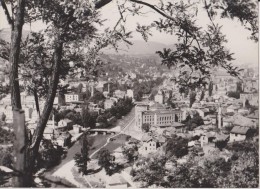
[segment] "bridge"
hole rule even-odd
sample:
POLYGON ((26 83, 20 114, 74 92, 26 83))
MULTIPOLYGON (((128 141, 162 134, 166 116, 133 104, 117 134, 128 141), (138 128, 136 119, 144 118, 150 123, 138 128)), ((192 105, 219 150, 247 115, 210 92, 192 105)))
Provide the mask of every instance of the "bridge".
POLYGON ((113 135, 120 132, 121 129, 119 127, 119 129, 116 127, 112 129, 91 129, 87 131, 87 134, 101 134, 105 135, 109 134, 113 135))

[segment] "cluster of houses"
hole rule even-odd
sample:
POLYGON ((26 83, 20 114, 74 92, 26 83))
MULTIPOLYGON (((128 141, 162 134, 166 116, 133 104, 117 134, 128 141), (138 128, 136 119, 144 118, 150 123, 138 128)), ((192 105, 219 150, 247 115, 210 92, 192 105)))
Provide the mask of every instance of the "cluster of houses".
MULTIPOLYGON (((216 147, 216 142, 223 141, 230 143, 238 141, 243 141, 249 138, 254 140, 258 140, 258 137, 256 133, 259 123, 259 119, 258 110, 252 111, 246 104, 246 100, 251 105, 258 107, 258 86, 254 83, 254 79, 250 80, 251 83, 249 88, 246 83, 249 82, 248 78, 242 86, 244 92, 240 94, 240 98, 238 99, 227 96, 228 91, 237 91, 237 79, 230 76, 223 72, 217 72, 213 80, 213 96, 209 96, 208 92, 205 93, 204 100, 197 99, 190 109, 189 104, 189 95, 185 99, 184 95, 179 93, 178 88, 172 81, 166 79, 163 84, 159 87, 158 93, 154 96, 154 102, 150 101, 145 103, 136 103, 135 110, 135 129, 139 132, 143 132, 142 137, 139 137, 138 153, 144 156, 153 153, 165 153, 165 146, 167 139, 174 134, 181 137, 189 139, 189 147, 198 146, 202 147, 210 145, 216 147), (191 118, 197 113, 203 120, 203 124, 192 130, 187 130, 186 126, 182 123, 190 114, 191 118), (178 107, 174 109, 166 103, 170 95, 172 102, 178 107), (149 133, 145 133, 142 128, 143 124, 148 124, 150 127, 149 133)), ((201 91, 197 91, 198 95, 201 91)))

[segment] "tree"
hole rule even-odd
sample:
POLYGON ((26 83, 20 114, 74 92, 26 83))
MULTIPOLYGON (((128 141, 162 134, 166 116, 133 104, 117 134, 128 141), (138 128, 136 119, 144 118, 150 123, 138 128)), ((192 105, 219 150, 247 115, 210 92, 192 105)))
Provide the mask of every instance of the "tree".
POLYGON ((186 126, 187 129, 191 131, 195 128, 199 126, 204 124, 204 122, 201 116, 197 113, 193 115, 193 116, 192 118, 189 114, 187 117, 183 122, 186 126))
POLYGON ((99 165, 103 168, 104 168, 107 174, 110 175, 114 173, 113 170, 114 169, 116 165, 113 161, 115 157, 110 154, 110 153, 106 148, 102 148, 98 153, 98 165, 99 165))
MULTIPOLYGON (((175 53, 162 53, 163 63, 170 66, 177 60, 181 68, 185 62, 192 71, 197 69, 205 76, 209 75, 206 69, 208 65, 217 66, 221 66, 228 70, 232 75, 236 75, 237 69, 232 67, 229 63, 232 59, 231 53, 225 50, 223 43, 225 38, 220 31, 220 26, 214 24, 214 15, 220 13, 222 17, 237 18, 252 32, 251 39, 258 41, 257 13, 255 3, 250 0, 246 1, 242 4, 236 1, 234 2, 227 0, 213 1, 209 4, 205 1, 205 9, 212 24, 208 28, 205 32, 195 25, 196 14, 190 14, 189 8, 196 10, 196 3, 192 6, 188 6, 184 3, 180 4, 162 3, 159 7, 139 0, 128 0, 133 3, 131 9, 123 9, 125 6, 118 6, 121 13, 128 13, 124 10, 130 10, 134 13, 138 14, 142 7, 137 7, 136 4, 146 6, 154 10, 165 18, 155 22, 149 27, 143 27, 138 25, 137 29, 147 41, 148 36, 147 32, 152 27, 171 33, 176 33, 184 44, 178 44, 175 53), (206 52, 200 48, 203 46, 210 47, 206 52), (188 48, 188 55, 186 51, 188 48)), ((5 11, 7 19, 12 28, 12 37, 10 49, 11 79, 12 103, 13 109, 21 109, 18 73, 18 62, 21 48, 20 47, 22 28, 24 21, 34 21, 40 19, 49 25, 48 31, 51 33, 54 40, 52 72, 46 99, 46 104, 39 120, 36 131, 29 149, 32 159, 28 162, 33 162, 37 154, 42 137, 43 132, 49 117, 52 107, 58 84, 59 77, 62 70, 61 61, 67 45, 72 45, 72 42, 78 43, 89 34, 94 34, 90 23, 93 19, 98 22, 96 12, 85 4, 79 4, 79 2, 42 1, 29 1, 19 0, 16 7, 14 5, 15 18, 11 17, 5 5, 5 1, 1 0, 1 4, 5 11), (27 7, 25 12, 25 5, 27 7)), ((113 39, 119 39, 125 41, 130 34, 124 33, 124 29, 117 32, 106 30, 105 35, 111 34, 108 38, 112 36, 111 40, 105 40, 101 36, 96 42, 96 44, 101 44, 102 48, 111 42, 114 47, 116 45, 113 39), (127 34, 122 36, 122 33, 127 34)), ((94 3, 95 9, 99 9, 112 1, 110 0, 99 0, 94 3)), ((201 83, 204 77, 196 79, 191 73, 187 83, 192 86, 191 80, 194 79, 196 83, 201 83)), ((90 59, 92 59, 100 47, 95 47, 95 50, 91 49, 90 59)), ((27 136, 25 132, 22 134, 17 134, 17 138, 25 139, 22 136, 27 136)), ((98 61, 84 61, 94 65, 98 64, 98 61)), ((120 20, 124 20, 124 15, 120 13, 121 17, 120 20)), ((17 154, 17 163, 21 159, 17 154)), ((181 77, 181 84, 186 83, 181 77)), ((25 156, 25 151, 23 151, 21 158, 25 156)), ((30 173, 30 167, 26 172, 30 173)), ((22 149, 24 144, 20 143, 22 149)), ((37 102, 37 94, 35 98, 37 102)), ((24 172, 24 168, 20 171, 24 172)))
POLYGON ((205 91, 203 89, 201 92, 200 101, 202 101, 203 100, 205 95, 205 91))
POLYGON ((245 106, 248 110, 251 106, 249 102, 247 98, 245 102, 245 106))
POLYGON ((190 94, 190 102, 189 107, 191 108, 193 104, 196 100, 196 92, 195 91, 191 91, 190 94))
POLYGON ((173 155, 177 157, 178 158, 180 158, 188 154, 188 140, 181 137, 179 137, 176 135, 172 135, 170 139, 167 142, 166 147, 166 151, 167 157, 172 157, 173 155))
POLYGON ((107 123, 107 118, 103 115, 99 115, 96 120, 97 123, 102 123, 106 125, 107 123))
POLYGON ((37 168, 50 168, 54 166, 59 164, 61 160, 63 155, 65 155, 65 152, 63 148, 62 147, 53 145, 53 144, 50 140, 44 139, 43 138, 41 147, 39 151, 39 156, 37 156, 37 165, 36 163, 37 168))
POLYGON ((166 171, 165 167, 166 159, 163 157, 154 157, 150 159, 146 159, 147 164, 142 168, 135 171, 134 181, 137 181, 142 182, 143 186, 143 187, 147 187, 152 186, 154 185, 158 187, 164 187, 166 182, 164 178, 166 175, 166 171))
POLYGON ((241 80, 240 82, 235 83, 237 84, 237 86, 236 91, 240 93, 244 92, 243 91, 242 84, 241 80))
POLYGON ((227 141, 221 140, 219 140, 215 142, 215 146, 221 151, 224 149, 222 148, 225 148, 227 144, 227 141))
POLYGON ((82 110, 81 118, 82 120, 82 124, 84 128, 90 127, 91 128, 95 127, 96 120, 97 118, 97 114, 94 112, 89 112, 87 108, 88 107, 83 107, 82 110))
POLYGON ((95 91, 95 95, 89 98, 90 103, 91 102, 98 103, 100 101, 101 101, 105 99, 104 95, 99 91, 95 91))
POLYGON ((227 96, 230 97, 238 99, 240 98, 240 92, 234 91, 229 91, 228 93, 227 91, 227 96))
POLYGON ((142 125, 142 130, 145 132, 149 132, 151 126, 149 125, 151 124, 145 123, 143 124, 142 125))
POLYGON ((136 145, 134 146, 128 147, 124 147, 123 150, 123 154, 128 160, 128 162, 132 162, 132 161, 136 160, 138 155, 137 154, 138 149, 136 145))
MULTIPOLYGON (((89 8, 83 1, 81 5, 76 2, 44 1, 45 2, 19 0, 16 6, 11 10, 15 10, 16 16, 13 21, 6 6, 2 6, 6 12, 7 19, 12 27, 12 36, 10 52, 10 62, 12 67, 10 81, 11 79, 12 103, 13 109, 21 109, 20 93, 19 89, 18 70, 18 60, 19 62, 21 36, 23 23, 25 16, 29 15, 28 21, 41 20, 46 23, 49 23, 49 26, 45 32, 51 34, 51 37, 47 44, 53 44, 53 48, 52 55, 51 78, 48 87, 46 101, 44 108, 31 141, 29 142, 21 136, 27 136, 27 133, 17 133, 17 138, 21 138, 21 141, 26 141, 29 147, 27 150, 23 150, 23 153, 17 151, 17 170, 27 173, 23 175, 29 178, 19 178, 16 186, 30 186, 30 182, 32 173, 31 171, 35 161, 46 125, 51 111, 58 86, 59 79, 63 69, 61 63, 67 48, 74 49, 79 52, 81 52, 72 47, 74 41, 79 45, 80 45, 77 40, 85 38, 88 35, 96 31, 91 23, 95 22, 100 23, 100 20, 98 20, 96 11, 89 8), (28 151, 27 159, 28 163, 24 163, 25 155, 28 151), (24 15, 25 6, 27 6, 27 11, 24 15), (27 169, 24 165, 28 165, 27 169)), ((86 61, 88 64, 97 63, 93 58, 98 50, 106 46, 111 42, 105 41, 98 44, 102 47, 99 47, 92 52, 91 61, 86 61)), ((95 9, 98 9, 110 2, 106 0, 95 1, 95 9)), ((107 30, 106 35, 109 34, 114 35, 114 31, 107 30)), ((20 149, 24 148, 24 144, 20 142, 21 147, 16 148, 20 149)), ((123 36, 117 36, 117 39, 122 39, 123 36)), ((5 5, 5 1, 1 1, 1 5, 5 5)), ((89 71, 94 71, 89 66, 89 71)), ((34 96, 37 103, 37 95, 34 96)), ((26 131, 22 129, 18 131, 26 131)))
POLYGON ((89 160, 90 162, 90 159, 88 153, 89 149, 88 138, 87 140, 86 133, 81 140, 81 153, 76 153, 74 157, 74 158, 76 165, 78 168, 79 173, 82 173, 82 175, 86 175, 88 172, 88 170, 87 165, 89 160))
POLYGON ((212 96, 213 86, 213 82, 211 81, 210 80, 208 88, 208 92, 210 97, 212 96))
POLYGON ((6 116, 3 112, 1 116, 1 121, 5 121, 6 117, 6 116))
POLYGON ((78 86, 77 91, 78 95, 79 94, 82 92, 83 84, 81 82, 78 86))

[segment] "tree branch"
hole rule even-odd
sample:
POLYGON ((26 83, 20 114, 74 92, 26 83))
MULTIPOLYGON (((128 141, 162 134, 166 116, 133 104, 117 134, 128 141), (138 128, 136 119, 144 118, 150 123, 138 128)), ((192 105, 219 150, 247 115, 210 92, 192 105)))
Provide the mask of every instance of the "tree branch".
POLYGON ((145 2, 137 0, 130 0, 130 1, 135 3, 140 4, 147 6, 151 8, 158 13, 167 18, 171 20, 176 22, 176 21, 172 16, 168 15, 159 9, 155 6, 145 2))
POLYGON ((112 1, 113 0, 100 0, 95 3, 95 8, 97 9, 101 8, 112 1))
POLYGON ((8 22, 11 26, 13 30, 14 27, 14 23, 11 17, 7 7, 4 0, 0 0, 1 1, 1 5, 3 9, 7 19, 8 22))

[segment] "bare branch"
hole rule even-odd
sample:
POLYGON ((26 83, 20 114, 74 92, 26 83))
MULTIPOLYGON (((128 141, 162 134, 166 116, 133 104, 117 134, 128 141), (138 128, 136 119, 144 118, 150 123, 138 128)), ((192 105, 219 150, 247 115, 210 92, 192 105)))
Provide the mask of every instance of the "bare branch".
POLYGON ((14 25, 13 21, 8 10, 8 9, 4 0, 1 0, 1 5, 3 9, 7 19, 8 22, 11 26, 13 30, 14 25))
POLYGON ((95 8, 97 9, 101 8, 112 1, 113 0, 100 0, 95 3, 95 8))

